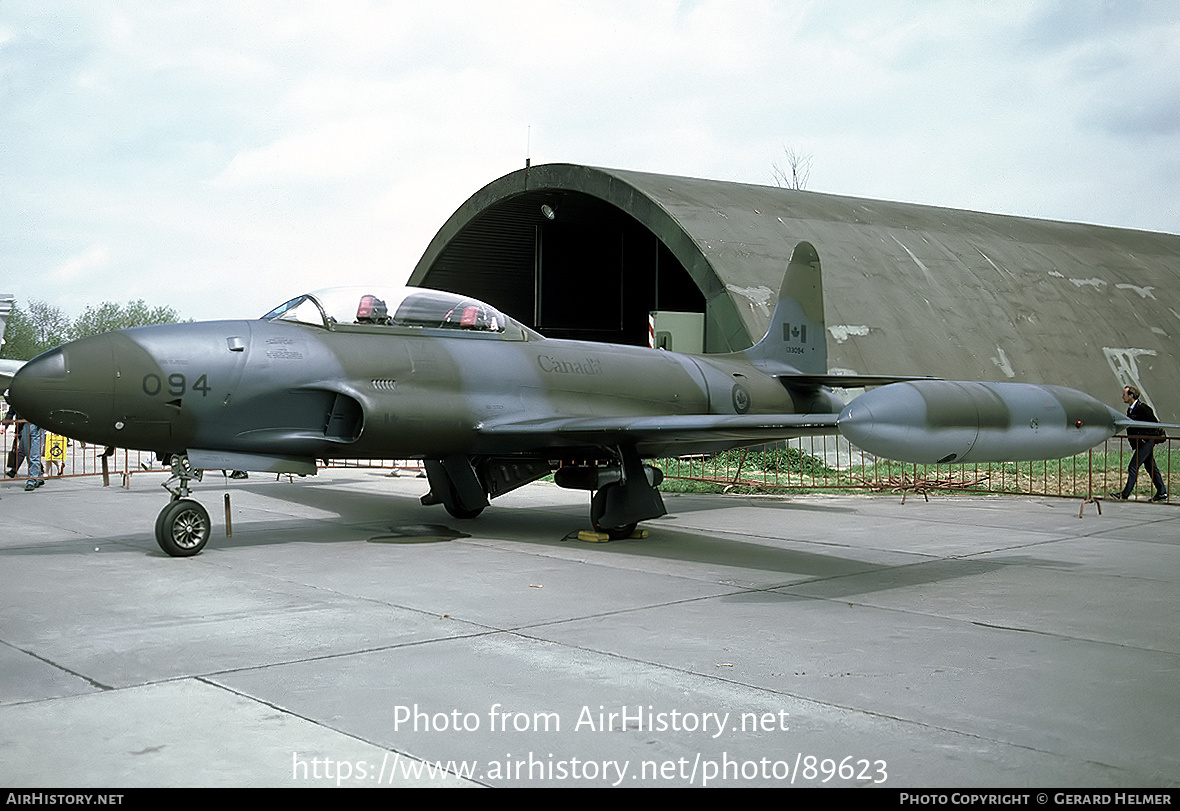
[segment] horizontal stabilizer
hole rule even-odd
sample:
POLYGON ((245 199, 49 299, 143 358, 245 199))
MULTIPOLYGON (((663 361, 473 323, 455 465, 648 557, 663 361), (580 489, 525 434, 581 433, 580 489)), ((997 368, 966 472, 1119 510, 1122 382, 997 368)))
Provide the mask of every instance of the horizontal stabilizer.
POLYGON ((934 380, 938 378, 913 376, 859 375, 824 375, 810 374, 781 373, 772 375, 789 387, 804 389, 826 387, 847 389, 888 385, 893 383, 929 380, 934 380))
POLYGON ((930 379, 922 376, 834 375, 828 373, 822 273, 819 255, 812 243, 802 241, 795 246, 782 282, 770 325, 764 337, 756 344, 742 353, 753 365, 795 390, 817 390, 822 387, 855 388, 930 379))
MULTIPOLYGON (((1155 430, 1164 429, 1180 430, 1180 424, 1174 424, 1154 422, 1146 422, 1134 420, 1121 414, 1112 407, 1111 412, 1115 415, 1114 424, 1118 427, 1138 436, 1149 435, 1155 430)), ((1157 437, 1162 439, 1166 437, 1157 437)))

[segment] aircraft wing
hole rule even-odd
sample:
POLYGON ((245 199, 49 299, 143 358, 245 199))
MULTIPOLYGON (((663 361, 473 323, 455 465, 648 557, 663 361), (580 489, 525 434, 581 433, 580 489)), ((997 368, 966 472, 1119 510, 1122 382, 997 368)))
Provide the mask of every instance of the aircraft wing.
POLYGON ((707 452, 804 436, 837 434, 837 413, 824 414, 708 415, 667 415, 631 418, 599 417, 562 418, 512 422, 487 422, 478 427, 478 434, 491 445, 508 444, 521 451, 558 447, 608 447, 622 445, 636 445, 641 456, 680 455, 707 452))

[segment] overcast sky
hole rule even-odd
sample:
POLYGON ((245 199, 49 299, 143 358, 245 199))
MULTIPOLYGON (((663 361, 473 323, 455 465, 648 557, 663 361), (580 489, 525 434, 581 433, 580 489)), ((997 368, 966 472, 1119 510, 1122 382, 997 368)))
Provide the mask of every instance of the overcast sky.
POLYGON ((74 317, 89 303, 143 299, 195 318, 254 317, 300 292, 333 284, 402 283, 443 222, 478 188, 525 163, 564 162, 773 185, 772 167, 789 146, 813 156, 810 190, 1180 233, 1180 3, 1004 0, 992 2, 602 2, 396 2, 0 0, 0 291, 52 302, 74 317))

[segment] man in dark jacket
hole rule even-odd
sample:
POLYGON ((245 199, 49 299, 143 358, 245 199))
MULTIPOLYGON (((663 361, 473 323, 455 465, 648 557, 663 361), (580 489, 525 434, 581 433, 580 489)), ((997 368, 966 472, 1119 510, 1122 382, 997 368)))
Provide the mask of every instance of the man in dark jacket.
MULTIPOLYGON (((1153 453, 1154 445, 1166 436, 1162 429, 1128 428, 1128 441, 1132 448, 1132 456, 1128 469, 1128 480, 1121 493, 1111 495, 1116 498, 1128 499, 1135 487, 1139 467, 1145 465, 1156 491, 1151 501, 1164 501, 1168 499, 1168 494, 1160 472, 1155 462, 1153 453)), ((1151 406, 1140 399, 1140 391, 1134 386, 1127 386, 1123 390, 1122 401, 1128 405, 1127 414, 1130 418, 1140 422, 1159 422, 1151 406)))

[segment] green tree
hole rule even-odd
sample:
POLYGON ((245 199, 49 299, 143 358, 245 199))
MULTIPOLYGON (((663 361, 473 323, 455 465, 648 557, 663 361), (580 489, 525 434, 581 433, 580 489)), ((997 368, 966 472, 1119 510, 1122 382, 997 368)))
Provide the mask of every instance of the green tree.
POLYGON ((96 306, 91 305, 73 322, 58 308, 41 301, 31 300, 26 308, 14 305, 8 319, 0 357, 18 360, 27 360, 69 341, 95 334, 132 327, 163 323, 171 323, 181 320, 175 309, 166 306, 148 307, 142 299, 123 305, 113 302, 104 302, 96 306))
POLYGON ((177 311, 164 305, 149 309, 144 300, 130 301, 125 307, 117 303, 108 301, 96 306, 90 305, 84 311, 73 323, 69 331, 70 339, 76 339, 91 335, 139 326, 176 322, 181 320, 177 311))
POLYGON ((14 304, 8 319, 4 337, 2 357, 19 360, 28 360, 43 352, 60 345, 68 340, 70 325, 69 318, 59 309, 41 301, 34 300, 29 302, 27 309, 14 304))

